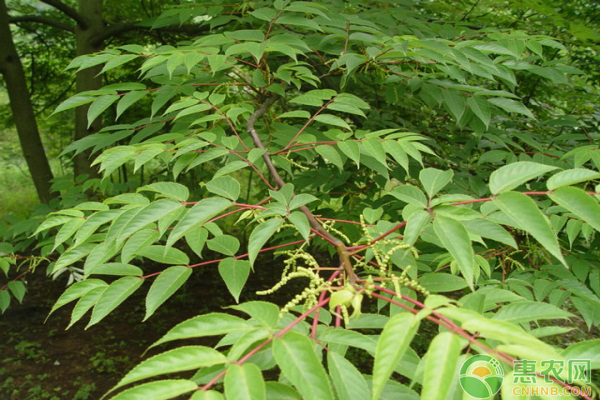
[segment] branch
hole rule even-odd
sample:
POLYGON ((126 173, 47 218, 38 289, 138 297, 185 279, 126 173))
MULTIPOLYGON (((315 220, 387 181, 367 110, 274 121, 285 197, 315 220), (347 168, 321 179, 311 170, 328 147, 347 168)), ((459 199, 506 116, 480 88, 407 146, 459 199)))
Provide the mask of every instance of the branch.
POLYGON ((42 2, 51 6, 62 12, 64 14, 72 19, 82 28, 87 28, 87 22, 83 16, 78 13, 75 9, 71 7, 59 0, 41 0, 42 2))
MULTIPOLYGON (((305 205, 299 208, 307 218, 312 228, 336 247, 340 261, 340 265, 344 270, 352 285, 354 284, 357 278, 352 266, 350 259, 350 253, 345 245, 342 241, 325 230, 310 210, 305 205)), ((246 128, 254 143, 255 147, 264 150, 263 159, 270 173, 278 187, 283 187, 285 183, 279 174, 271 159, 269 154, 259 137, 254 127, 255 122, 264 115, 270 106, 277 100, 277 96, 272 96, 265 100, 261 107, 252 114, 248 120, 246 128)))
POLYGON ((154 30, 159 31, 163 31, 177 33, 196 34, 205 32, 209 30, 209 25, 204 25, 200 26, 194 25, 186 25, 165 27, 154 29, 150 26, 138 25, 141 21, 137 21, 131 22, 110 25, 104 29, 102 33, 96 36, 92 40, 92 45, 100 45, 103 41, 112 37, 120 35, 127 32, 137 30, 150 31, 154 30))
POLYGON ((17 24, 23 22, 28 22, 39 23, 54 27, 60 29, 73 33, 75 30, 74 26, 64 23, 59 22, 49 18, 39 16, 27 15, 28 16, 9 17, 9 23, 17 24))

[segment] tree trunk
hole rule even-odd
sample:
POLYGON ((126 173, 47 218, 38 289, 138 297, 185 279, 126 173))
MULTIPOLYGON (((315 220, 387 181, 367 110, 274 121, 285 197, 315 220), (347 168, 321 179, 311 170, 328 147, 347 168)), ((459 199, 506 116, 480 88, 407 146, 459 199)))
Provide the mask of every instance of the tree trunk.
MULTIPOLYGON (((75 29, 76 49, 77 56, 94 53, 103 49, 103 43, 99 44, 95 44, 94 38, 102 33, 105 27, 104 26, 102 15, 102 0, 79 0, 79 13, 86 22, 86 26, 82 27, 78 25, 75 29)), ((76 115, 74 140, 78 140, 91 134, 98 132, 102 127, 101 117, 97 118, 88 129, 87 112, 90 105, 87 105, 76 108, 76 115)), ((102 78, 97 76, 101 69, 101 65, 79 71, 76 76, 76 89, 77 93, 90 90, 96 90, 102 88, 102 78)), ((95 177, 99 176, 97 169, 91 166, 92 161, 90 151, 85 151, 74 157, 74 175, 86 174, 91 177, 95 177)))
POLYGON ((39 198, 42 203, 48 203, 54 196, 51 190, 51 182, 53 175, 43 147, 36 121, 22 64, 15 48, 10 28, 7 8, 5 0, 0 0, 0 72, 4 78, 7 89, 14 122, 16 127, 22 150, 39 198))

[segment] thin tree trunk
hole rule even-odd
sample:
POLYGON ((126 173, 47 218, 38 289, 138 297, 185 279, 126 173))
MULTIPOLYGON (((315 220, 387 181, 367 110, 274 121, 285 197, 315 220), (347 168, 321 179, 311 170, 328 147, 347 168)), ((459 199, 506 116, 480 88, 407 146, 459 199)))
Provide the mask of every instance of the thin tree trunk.
MULTIPOLYGON (((81 16, 86 22, 85 27, 76 26, 75 30, 76 48, 76 52, 77 56, 94 53, 103 49, 103 43, 99 44, 95 44, 94 38, 103 33, 104 27, 102 15, 102 0, 79 0, 79 7, 78 11, 81 16)), ((101 117, 97 118, 88 129, 87 112, 90 105, 86 105, 76 108, 76 115, 74 140, 78 140, 91 134, 98 132, 102 127, 102 122, 101 117)), ((77 93, 90 90, 96 90, 102 88, 102 80, 101 76, 97 76, 100 71, 101 67, 99 66, 82 70, 77 73, 76 80, 76 89, 77 93)), ((86 174, 91 177, 98 177, 98 170, 90 165, 92 161, 90 152, 86 151, 75 156, 74 163, 74 175, 86 174)))
POLYGON ((43 147, 36 121, 22 64, 15 48, 9 24, 9 18, 5 0, 0 0, 0 72, 4 78, 7 89, 14 122, 16 127, 22 150, 39 198, 41 202, 47 203, 55 196, 51 191, 51 182, 53 175, 43 147))

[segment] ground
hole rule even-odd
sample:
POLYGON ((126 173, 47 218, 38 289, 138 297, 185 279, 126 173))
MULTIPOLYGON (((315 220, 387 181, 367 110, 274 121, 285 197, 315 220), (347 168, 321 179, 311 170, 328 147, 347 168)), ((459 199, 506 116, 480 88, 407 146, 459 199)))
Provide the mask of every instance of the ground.
MULTIPOLYGON (((42 267, 29 280, 27 294, 21 305, 12 305, 6 313, 0 316, 0 329, 3 339, 0 344, 0 400, 45 399, 73 399, 77 400, 98 399, 104 394, 131 368, 147 356, 167 349, 162 348, 142 356, 146 348, 179 322, 196 315, 210 311, 223 311, 224 306, 231 305, 233 301, 217 273, 216 267, 194 272, 184 288, 168 301, 146 322, 142 323, 144 298, 150 285, 143 285, 135 294, 97 325, 85 330, 86 317, 67 331, 71 306, 66 306, 57 311, 44 323, 50 309, 65 287, 62 281, 53 282, 44 276, 42 267)), ((269 287, 268 280, 278 275, 273 271, 260 280, 255 289, 248 287, 242 296, 241 302, 254 297, 251 292, 269 287)), ((281 302, 287 296, 282 292, 281 302)), ((200 344, 213 345, 205 342, 200 344)))

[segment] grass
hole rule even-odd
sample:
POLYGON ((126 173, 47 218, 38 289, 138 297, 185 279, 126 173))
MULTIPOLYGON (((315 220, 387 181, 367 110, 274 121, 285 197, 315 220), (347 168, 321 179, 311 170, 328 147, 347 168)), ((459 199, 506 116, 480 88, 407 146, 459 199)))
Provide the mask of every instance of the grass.
POLYGON ((27 171, 23 170, 21 166, 5 162, 0 161, 0 219, 9 214, 15 214, 21 216, 26 216, 39 203, 33 183, 27 171))

